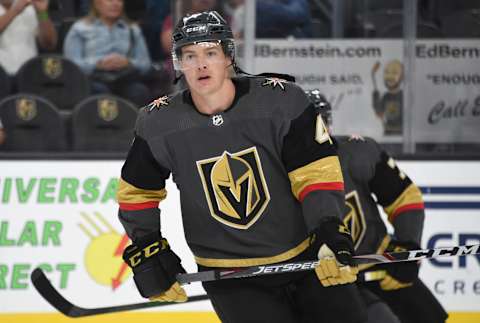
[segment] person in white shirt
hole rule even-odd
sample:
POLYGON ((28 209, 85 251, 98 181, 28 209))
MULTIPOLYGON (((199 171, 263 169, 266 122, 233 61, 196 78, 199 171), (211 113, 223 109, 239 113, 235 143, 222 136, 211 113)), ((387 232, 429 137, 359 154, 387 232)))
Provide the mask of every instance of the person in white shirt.
POLYGON ((57 42, 57 33, 47 12, 49 0, 0 0, 0 64, 6 71, 9 75, 15 75, 22 65, 30 59, 38 55, 37 43, 42 49, 50 50, 55 49, 57 42))

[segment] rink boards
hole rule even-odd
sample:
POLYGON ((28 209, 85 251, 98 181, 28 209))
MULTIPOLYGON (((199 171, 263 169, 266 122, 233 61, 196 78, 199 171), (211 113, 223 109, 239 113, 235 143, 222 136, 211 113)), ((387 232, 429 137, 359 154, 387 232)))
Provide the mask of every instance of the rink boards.
MULTIPOLYGON (((83 307, 111 306, 144 301, 137 295, 129 270, 124 270, 118 250, 125 242, 123 230, 117 219, 115 193, 121 161, 2 161, 0 180, 0 293, 0 322, 67 322, 59 315, 38 295, 29 282, 29 273, 37 266, 44 268, 55 287, 72 302, 83 307)), ((426 220, 422 246, 428 248, 465 244, 480 243, 480 162, 468 161, 462 162, 404 161, 399 163, 403 170, 423 189, 426 208, 426 220)), ((424 261, 420 276, 452 315, 450 322, 480 322, 480 257, 471 256, 467 258, 447 258, 424 261)), ((105 316, 100 322, 154 321, 159 322, 217 322, 208 301, 175 305, 149 311, 105 316)), ((187 271, 195 271, 195 265, 183 237, 178 194, 174 184, 167 182, 168 197, 162 204, 162 230, 177 253, 181 255, 187 271)), ((204 294, 203 290, 198 283, 186 287, 188 295, 204 294)), ((98 322, 100 318, 87 318, 81 322, 98 322)))

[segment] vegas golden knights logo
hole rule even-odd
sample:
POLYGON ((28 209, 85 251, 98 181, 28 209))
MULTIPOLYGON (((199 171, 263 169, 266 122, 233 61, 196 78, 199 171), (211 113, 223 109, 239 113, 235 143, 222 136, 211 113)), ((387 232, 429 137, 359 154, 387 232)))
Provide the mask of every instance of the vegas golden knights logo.
POLYGON ((351 210, 348 214, 343 220, 344 224, 348 227, 352 238, 354 243, 355 249, 357 249, 363 240, 365 233, 367 228, 365 218, 358 194, 355 190, 346 195, 346 204, 351 210))
POLYGON ((112 121, 116 118, 117 118, 119 112, 118 105, 117 101, 116 101, 112 99, 99 99, 97 103, 98 115, 103 120, 108 122, 112 121))
POLYGON ((36 103, 34 100, 26 98, 23 98, 16 100, 16 113, 18 118, 25 121, 29 121, 33 119, 37 114, 37 110, 36 103))
POLYGON ((48 76, 49 78, 54 79, 58 77, 62 74, 63 71, 62 62, 59 58, 52 57, 48 57, 43 59, 42 64, 43 62, 43 68, 44 74, 48 76))
POLYGON ((264 211, 270 200, 270 197, 264 176, 261 163, 256 147, 252 147, 242 151, 234 153, 230 153, 226 151, 220 156, 199 161, 197 161, 197 166, 202 182, 205 194, 211 214, 215 219, 229 226, 240 229, 247 229, 257 221, 264 211))

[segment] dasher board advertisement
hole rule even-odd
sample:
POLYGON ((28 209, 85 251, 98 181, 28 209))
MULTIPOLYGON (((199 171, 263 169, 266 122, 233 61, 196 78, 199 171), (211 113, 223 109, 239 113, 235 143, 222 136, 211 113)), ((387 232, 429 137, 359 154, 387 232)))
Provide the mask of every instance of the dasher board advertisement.
POLYGON ((480 40, 418 40, 415 44, 415 57, 412 70, 413 106, 404 107, 405 77, 405 69, 403 40, 369 39, 363 40, 310 39, 312 40, 258 40, 255 45, 255 73, 268 72, 287 73, 296 77, 296 82, 304 89, 320 89, 330 102, 333 109, 333 133, 338 134, 358 134, 372 137, 384 143, 400 143, 403 136, 404 109, 412 109, 413 138, 418 142, 435 143, 455 142, 480 143, 480 96, 478 89, 480 82, 480 40))

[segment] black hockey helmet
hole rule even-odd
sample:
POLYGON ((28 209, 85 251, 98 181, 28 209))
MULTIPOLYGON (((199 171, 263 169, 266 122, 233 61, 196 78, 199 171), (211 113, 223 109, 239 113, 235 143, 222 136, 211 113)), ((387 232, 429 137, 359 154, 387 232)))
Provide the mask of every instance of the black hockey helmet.
POLYGON ((234 38, 230 27, 222 16, 217 11, 206 11, 199 13, 189 15, 181 19, 175 28, 172 34, 172 57, 175 70, 180 70, 179 58, 181 53, 180 50, 183 46, 204 42, 213 42, 217 41, 221 43, 224 53, 232 59, 232 64, 234 64, 235 52, 234 38))
POLYGON ((332 109, 330 104, 323 94, 320 93, 320 90, 316 89, 312 89, 314 90, 306 90, 305 92, 313 104, 313 105, 318 114, 319 113, 326 124, 327 127, 330 127, 332 122, 332 109))

